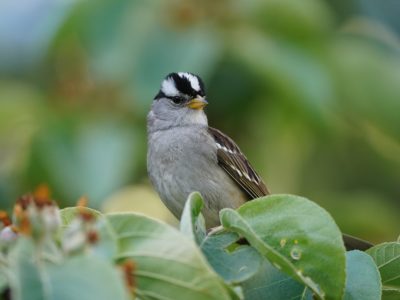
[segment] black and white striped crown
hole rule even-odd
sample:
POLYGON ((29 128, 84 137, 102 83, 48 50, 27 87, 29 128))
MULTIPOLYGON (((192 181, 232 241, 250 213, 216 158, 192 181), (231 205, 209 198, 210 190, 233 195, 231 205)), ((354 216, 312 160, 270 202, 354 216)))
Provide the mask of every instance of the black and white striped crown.
POLYGON ((186 72, 181 72, 177 73, 172 73, 168 74, 161 84, 161 88, 155 99, 163 97, 171 98, 179 96, 186 96, 192 98, 199 96, 205 97, 205 93, 204 84, 200 77, 194 74, 186 72))

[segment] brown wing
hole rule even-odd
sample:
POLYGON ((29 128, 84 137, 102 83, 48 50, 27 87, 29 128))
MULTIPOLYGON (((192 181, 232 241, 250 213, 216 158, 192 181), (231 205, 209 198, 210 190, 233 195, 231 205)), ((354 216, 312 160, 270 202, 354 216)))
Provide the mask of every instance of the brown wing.
POLYGON ((217 146, 217 156, 219 165, 223 168, 248 196, 249 200, 270 194, 264 182, 252 167, 247 159, 233 140, 217 129, 209 127, 209 133, 213 136, 217 146))

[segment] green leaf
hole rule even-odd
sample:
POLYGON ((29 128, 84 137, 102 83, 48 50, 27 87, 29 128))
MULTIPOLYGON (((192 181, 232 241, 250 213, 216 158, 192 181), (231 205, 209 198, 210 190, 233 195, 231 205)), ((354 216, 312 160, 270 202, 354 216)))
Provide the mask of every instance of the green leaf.
POLYGON ((92 253, 100 257, 109 261, 114 261, 115 256, 118 250, 117 240, 117 236, 107 218, 102 218, 96 223, 95 228, 98 232, 99 238, 98 242, 92 245, 91 249, 92 253))
POLYGON ((60 265, 52 265, 48 266, 48 277, 50 281, 51 295, 49 299, 60 300, 85 299, 90 300, 128 299, 128 294, 126 289, 123 284, 122 276, 112 265, 94 256, 77 256, 69 259, 60 265))
POLYGON ((366 251, 374 260, 379 270, 382 280, 383 298, 385 299, 390 296, 395 295, 400 298, 400 242, 390 242, 388 243, 383 243, 375 246, 366 251))
POLYGON ((10 269, 14 276, 13 280, 10 283, 13 296, 18 300, 37 300, 48 299, 48 288, 47 283, 43 279, 43 274, 35 264, 33 258, 35 249, 32 240, 28 239, 24 237, 20 237, 17 242, 17 243, 10 254, 10 269))
POLYGON ((190 194, 187 201, 186 201, 184 209, 181 217, 180 224, 180 231, 184 234, 192 239, 199 245, 200 245, 206 235, 206 231, 204 218, 201 213, 201 210, 203 206, 203 201, 201 196, 199 192, 195 192, 190 194))
POLYGON ((306 285, 320 298, 341 299, 345 285, 345 251, 340 231, 331 216, 323 209, 314 203, 304 198, 291 195, 273 195, 247 202, 236 211, 230 209, 224 209, 221 213, 221 222, 225 228, 235 231, 246 238, 248 242, 279 269, 306 285))
POLYGON ((119 248, 117 259, 122 260, 128 258, 133 259, 137 266, 134 274, 137 285, 136 293, 141 300, 153 299, 172 299, 176 300, 183 299, 230 299, 235 295, 214 272, 209 266, 194 242, 189 239, 173 228, 156 220, 144 216, 131 213, 111 214, 106 216, 117 235, 119 248))
POLYGON ((239 236, 235 233, 227 231, 207 236, 201 245, 201 249, 209 262, 214 269, 226 282, 233 283, 239 283, 248 279, 255 275, 258 271, 264 259, 254 248, 248 245, 240 245, 236 243, 239 239, 239 236))
POLYGON ((355 250, 346 253, 347 262, 346 265, 346 274, 347 272, 346 286, 344 300, 356 300, 360 299, 367 300, 375 300, 381 298, 381 281, 379 272, 374 262, 370 256, 362 251, 355 250))
POLYGON ((382 291, 382 300, 399 300, 400 298, 400 293, 398 289, 396 289, 384 288, 382 291))
POLYGON ((123 300, 128 299, 128 294, 124 286, 122 278, 119 272, 109 263, 95 256, 89 255, 85 255, 75 256, 56 263, 43 260, 40 256, 40 248, 30 240, 22 237, 18 240, 18 244, 13 250, 11 257, 11 269, 15 276, 11 285, 13 296, 18 300, 74 300, 82 299, 89 300, 93 299, 100 300, 105 299, 123 300))
POLYGON ((310 300, 312 299, 312 294, 309 289, 306 289, 304 285, 295 280, 291 277, 280 271, 265 259, 264 259, 260 265, 259 270, 256 275, 241 284, 246 299, 256 300, 273 299, 310 300))

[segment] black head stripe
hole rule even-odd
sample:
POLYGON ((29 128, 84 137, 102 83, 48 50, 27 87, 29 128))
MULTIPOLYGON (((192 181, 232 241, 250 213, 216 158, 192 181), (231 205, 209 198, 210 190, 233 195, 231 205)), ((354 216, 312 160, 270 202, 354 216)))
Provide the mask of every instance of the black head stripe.
MULTIPOLYGON (((205 96, 205 91, 204 84, 200 77, 194 74, 190 73, 171 73, 166 76, 165 80, 172 80, 176 88, 183 96, 186 95, 192 98, 196 97, 197 95, 204 96, 205 96), (189 75, 196 77, 198 81, 200 90, 196 90, 192 87, 190 79, 186 76, 190 76, 189 75), (186 74, 190 74, 188 75, 184 75, 186 74)), ((169 98, 168 97, 161 89, 157 95, 156 95, 154 99, 159 99, 165 97, 169 98)))
POLYGON ((158 100, 158 99, 166 97, 166 96, 162 90, 160 90, 156 96, 155 95, 154 100, 158 100))
MULTIPOLYGON (((187 73, 197 78, 199 84, 200 90, 198 91, 194 91, 196 95, 205 96, 205 88, 204 83, 200 77, 195 74, 191 73, 187 73)), ((190 85, 190 80, 189 83, 190 85)))
POLYGON ((198 93, 200 96, 205 96, 205 90, 204 83, 200 77, 196 75, 193 76, 196 76, 199 82, 200 90, 198 93))
POLYGON ((197 93, 192 87, 190 82, 189 79, 184 76, 182 77, 180 76, 176 73, 172 73, 172 75, 171 76, 175 83, 176 88, 183 94, 195 97, 197 93))

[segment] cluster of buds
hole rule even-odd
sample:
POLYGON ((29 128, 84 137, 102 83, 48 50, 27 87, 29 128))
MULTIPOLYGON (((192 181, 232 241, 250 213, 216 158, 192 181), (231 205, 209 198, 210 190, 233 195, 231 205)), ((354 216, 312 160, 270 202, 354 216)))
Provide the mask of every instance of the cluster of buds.
MULTIPOLYGON (((31 194, 27 194, 19 198, 14 206, 12 221, 5 211, 0 211, 0 246, 8 245, 17 239, 18 235, 23 235, 31 237, 36 241, 41 241, 45 238, 55 234, 60 228, 62 222, 58 205, 51 199, 49 190, 46 185, 41 185, 31 194)), ((62 234, 61 242, 63 250, 67 253, 74 252, 84 248, 89 245, 97 243, 99 236, 96 226, 96 215, 94 211, 87 208, 87 198, 83 197, 78 201, 75 218, 71 222, 62 234)))
POLYGON ((63 249, 66 253, 70 253, 84 249, 87 245, 92 245, 98 242, 99 236, 96 226, 96 216, 91 210, 87 208, 87 202, 88 202, 86 197, 82 197, 77 204, 77 215, 75 219, 71 222, 66 230, 63 235, 62 241, 62 245, 63 249))
POLYGON ((18 199, 14 207, 13 216, 13 224, 16 226, 18 233, 25 235, 31 236, 35 239, 39 239, 46 235, 53 233, 61 226, 61 219, 57 203, 51 199, 49 190, 46 185, 41 185, 36 190, 34 194, 28 194, 23 196, 18 199))
POLYGON ((16 227, 12 224, 7 212, 3 211, 0 211, 0 224, 1 228, 0 235, 0 244, 4 245, 8 245, 17 239, 18 235, 18 231, 16 227))
POLYGON ((49 191, 46 185, 40 185, 33 194, 28 194, 23 196, 18 199, 14 207, 13 214, 13 218, 12 223, 5 211, 0 211, 0 219, 3 227, 0 233, 0 241, 3 243, 9 243, 15 240, 19 234, 33 237, 35 240, 39 240, 50 233, 54 233, 59 228, 61 221, 59 209, 55 201, 51 200, 49 191))

